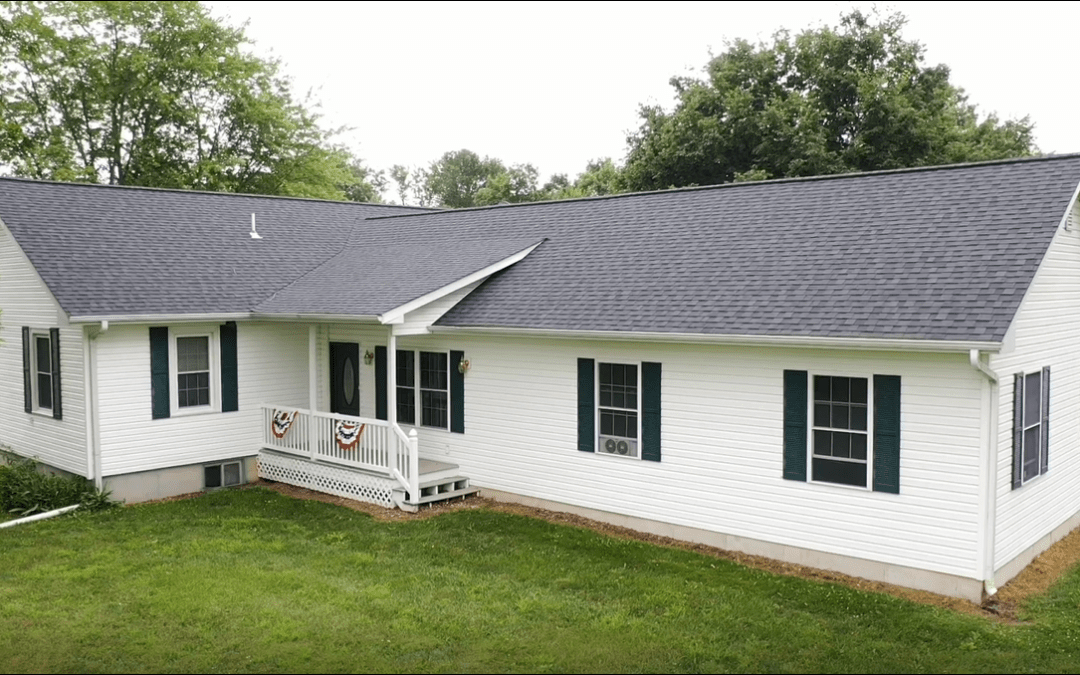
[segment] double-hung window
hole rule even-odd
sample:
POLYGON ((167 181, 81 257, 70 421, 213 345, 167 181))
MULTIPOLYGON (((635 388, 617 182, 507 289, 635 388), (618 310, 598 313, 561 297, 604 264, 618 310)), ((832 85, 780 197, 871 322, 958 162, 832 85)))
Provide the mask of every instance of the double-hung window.
POLYGON ((52 351, 50 336, 46 333, 34 333, 32 342, 34 371, 33 390, 34 410, 52 411, 53 405, 52 397, 53 385, 52 380, 53 376, 52 351))
POLYGON ((638 366, 634 364, 601 363, 598 366, 598 407, 599 427, 598 450, 601 453, 637 458, 639 454, 638 450, 640 405, 638 379, 638 366))
POLYGON ((24 325, 21 330, 22 349, 24 409, 26 413, 49 415, 55 419, 62 419, 60 368, 59 328, 37 329, 24 325))
POLYGON ((211 377, 210 356, 210 335, 177 337, 175 346, 177 359, 177 408, 187 408, 211 405, 210 381, 211 377))
POLYGON ((413 425, 417 423, 417 412, 419 409, 419 422, 420 426, 449 429, 449 355, 445 352, 416 352, 398 350, 397 355, 396 373, 397 385, 397 419, 399 423, 413 425))
POLYGON ((1014 410, 1013 487, 1018 488, 1028 481, 1048 471, 1049 457, 1049 420, 1050 370, 1047 366, 1040 371, 1016 374, 1014 378, 1014 410))
POLYGON ((901 472, 901 377, 897 375, 875 374, 871 377, 812 374, 804 370, 783 370, 783 478, 787 480, 845 485, 899 495, 901 472))
POLYGON ((239 409, 237 326, 233 321, 221 325, 201 324, 186 324, 175 327, 158 326, 149 328, 151 408, 152 419, 164 419, 172 416, 214 412, 233 412, 239 409))
POLYGON ((813 375, 813 390, 812 469, 812 480, 866 487, 871 447, 868 428, 869 410, 868 378, 813 375))
POLYGON ((184 328, 169 329, 169 373, 171 413, 175 415, 217 411, 221 409, 221 393, 220 389, 221 375, 219 359, 218 334, 215 328, 184 328))

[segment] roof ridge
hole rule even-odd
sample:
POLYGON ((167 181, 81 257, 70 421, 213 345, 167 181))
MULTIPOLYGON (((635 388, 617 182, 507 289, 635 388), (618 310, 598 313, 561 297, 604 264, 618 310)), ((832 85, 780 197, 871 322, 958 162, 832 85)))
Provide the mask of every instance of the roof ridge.
POLYGON ((1061 154, 1053 154, 992 160, 868 171, 795 177, 786 177, 755 181, 733 182, 701 186, 695 186, 561 199, 554 199, 531 202, 508 203, 453 209, 436 209, 416 214, 394 214, 382 216, 369 216, 366 220, 381 220, 463 212, 469 212, 559 204, 629 198, 655 195, 705 191, 764 185, 850 179, 876 176, 961 169, 1008 164, 1016 164, 1074 159, 1080 159, 1080 152, 1061 154))
POLYGON ((414 210, 426 212, 438 212, 446 210, 432 207, 427 207, 327 199, 282 195, 271 195, 252 193, 246 193, 147 186, 121 185, 41 179, 13 176, 0 176, 0 181, 67 186, 139 191, 221 196, 310 202, 414 210))

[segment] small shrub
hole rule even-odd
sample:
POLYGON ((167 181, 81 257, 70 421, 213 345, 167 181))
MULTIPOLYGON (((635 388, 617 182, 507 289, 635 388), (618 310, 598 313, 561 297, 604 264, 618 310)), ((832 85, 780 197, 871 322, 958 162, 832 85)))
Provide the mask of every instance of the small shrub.
POLYGON ((116 504, 109 497, 109 493, 98 490, 89 480, 76 476, 66 477, 40 472, 35 461, 28 460, 17 460, 11 464, 0 468, 0 509, 21 517, 76 504, 91 510, 100 510, 116 504))

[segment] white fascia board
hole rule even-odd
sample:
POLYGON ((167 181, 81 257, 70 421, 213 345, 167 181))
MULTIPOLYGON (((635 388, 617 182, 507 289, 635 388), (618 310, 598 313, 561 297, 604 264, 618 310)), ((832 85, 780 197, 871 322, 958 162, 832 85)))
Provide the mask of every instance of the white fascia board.
POLYGON ((114 323, 171 323, 222 321, 239 320, 251 318, 252 314, 248 312, 230 313, 142 314, 93 315, 73 316, 69 320, 73 323, 99 323, 103 322, 114 323))
POLYGON ((1080 197, 1080 182, 1077 186, 1067 206, 1059 224, 1059 228, 1063 229, 1067 229, 1069 216, 1073 209, 1076 207, 1077 201, 1080 197))
POLYGON ((853 350, 944 352, 969 352, 974 349, 986 352, 997 352, 1002 344, 998 342, 987 342, 885 338, 853 338, 806 336, 730 335, 642 332, 504 328, 492 327, 458 327, 432 325, 430 331, 436 333, 452 333, 523 337, 534 337, 614 341, 663 342, 711 344, 741 346, 806 347, 853 350))
POLYGON ((183 323, 196 323, 216 321, 256 320, 267 321, 312 322, 365 322, 379 324, 379 319, 374 315, 316 314, 285 314, 242 312, 228 313, 178 314, 158 314, 142 315, 136 314, 114 315, 92 315, 71 317, 71 323, 99 323, 104 321, 110 323, 168 323, 172 324, 183 323))
POLYGON ((252 313, 250 317, 257 320, 299 322, 362 322, 379 324, 378 317, 374 315, 356 315, 317 313, 308 314, 288 313, 252 313))
POLYGON ((378 320, 384 324, 391 324, 400 323, 406 314, 458 290, 483 279, 523 259, 543 242, 539 241, 534 244, 513 255, 440 288, 379 315, 378 320))

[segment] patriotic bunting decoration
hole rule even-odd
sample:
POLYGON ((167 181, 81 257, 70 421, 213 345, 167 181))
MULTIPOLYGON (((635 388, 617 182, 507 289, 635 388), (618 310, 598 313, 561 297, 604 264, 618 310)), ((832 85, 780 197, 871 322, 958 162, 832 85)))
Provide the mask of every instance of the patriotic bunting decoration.
POLYGON ((334 433, 336 442, 339 448, 344 451, 349 451, 356 450, 361 436, 365 428, 366 424, 357 424, 348 422, 341 420, 337 420, 334 425, 334 433))
POLYGON ((271 430, 274 437, 278 439, 283 438, 290 428, 297 415, 297 411, 290 412, 286 411, 281 411, 274 409, 271 421, 271 430))

